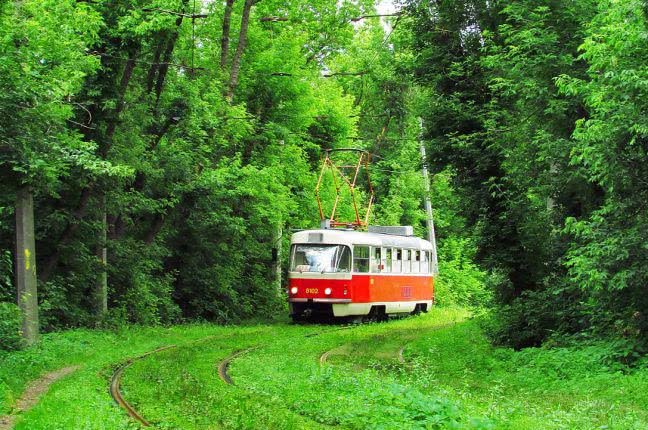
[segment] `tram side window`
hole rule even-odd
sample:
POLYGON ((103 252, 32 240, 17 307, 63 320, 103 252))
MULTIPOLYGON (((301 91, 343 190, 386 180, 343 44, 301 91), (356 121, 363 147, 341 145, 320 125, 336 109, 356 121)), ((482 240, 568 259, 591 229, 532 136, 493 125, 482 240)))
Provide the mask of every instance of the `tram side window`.
POLYGON ((381 272, 382 256, 382 251, 380 247, 372 247, 371 268, 371 272, 375 273, 379 273, 381 272))
POLYGON ((369 273, 369 246, 354 246, 353 267, 353 271, 359 273, 369 273))
POLYGON ((411 269, 412 273, 420 273, 420 251, 418 250, 412 250, 411 252, 412 256, 411 261, 411 269))
POLYGON ((399 273, 401 272, 402 264, 402 250, 397 248, 393 250, 393 259, 392 272, 395 273, 399 273))
POLYGON ((404 248, 403 253, 403 257, 402 272, 405 273, 411 273, 410 256, 410 250, 404 248))
POLYGON ((382 262, 383 268, 383 272, 387 273, 391 272, 392 262, 392 249, 390 248, 384 248, 383 251, 383 258, 382 262))
POLYGON ((420 272, 423 273, 427 273, 429 272, 428 251, 421 251, 420 254, 420 272))

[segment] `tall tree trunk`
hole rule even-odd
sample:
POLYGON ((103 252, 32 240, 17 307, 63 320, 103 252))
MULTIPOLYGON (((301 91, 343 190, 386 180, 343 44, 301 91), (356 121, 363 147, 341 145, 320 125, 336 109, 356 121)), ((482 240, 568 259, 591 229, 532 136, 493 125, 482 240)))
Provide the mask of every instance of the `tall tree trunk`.
POLYGON ((16 270, 15 275, 16 279, 17 301, 23 313, 22 328, 22 335, 27 344, 31 345, 38 340, 39 325, 36 270, 33 196, 30 187, 24 187, 18 190, 16 197, 15 215, 16 237, 16 255, 15 262, 16 270))
POLYGON ((165 221, 165 214, 157 214, 155 218, 154 222, 151 228, 147 234, 144 240, 145 245, 148 246, 152 245, 163 226, 165 221))
POLYGON ((72 214, 72 220, 67 225, 62 234, 54 251, 46 261, 40 274, 40 278, 41 282, 47 282, 57 265, 60 258, 61 251, 61 247, 67 243, 73 236, 79 226, 79 222, 85 214, 91 196, 92 190, 88 185, 82 190, 78 206, 72 214))
MULTIPOLYGON (((159 66, 158 76, 155 87, 156 92, 155 111, 157 108, 161 95, 167 72, 168 72, 169 66, 173 58, 173 53, 179 34, 180 27, 183 21, 183 16, 181 15, 175 20, 175 29, 171 35, 167 43, 163 58, 163 64, 159 66)), ((182 5, 182 11, 184 12, 188 3, 188 0, 183 0, 182 5)))
POLYGON ((231 18, 233 7, 235 0, 227 0, 224 13, 222 28, 221 45, 221 49, 220 66, 223 71, 226 66, 228 58, 229 50, 230 36, 231 18))
POLYGON ((102 140, 103 141, 99 151, 101 158, 105 159, 109 150, 112 145, 112 139, 119 121, 120 114, 124 107, 124 99, 134 70, 136 66, 135 56, 136 54, 134 51, 129 57, 124 68, 120 81, 119 88, 118 97, 113 116, 108 123, 105 134, 102 140))
POLYGON ((108 291, 107 264, 107 225, 106 202, 105 192, 101 194, 100 201, 100 225, 99 242, 96 248, 96 255, 100 265, 100 269, 95 280, 94 297, 95 321, 99 322, 103 319, 107 311, 108 291))
POLYGON ((153 89, 156 76, 160 66, 159 62, 164 48, 167 37, 166 36, 166 32, 162 32, 162 34, 154 52, 153 62, 150 66, 147 76, 146 93, 150 94, 153 89))
POLYGON ((254 0, 245 0, 245 2, 241 20, 241 27, 239 35, 238 44, 232 62, 230 77, 226 98, 231 102, 235 90, 238 83, 239 74, 242 55, 245 49, 247 41, 247 33, 249 25, 249 18, 251 9, 255 2, 254 0))
MULTIPOLYGON (((163 62, 159 68, 158 76, 155 87, 156 98, 155 103, 155 107, 156 111, 162 93, 163 87, 167 73, 169 68, 169 64, 173 58, 173 51, 175 47, 176 42, 178 38, 178 31, 176 30, 170 37, 168 42, 164 53, 163 62)), ((182 16, 178 20, 182 21, 182 16)))
MULTIPOLYGON (((134 70, 136 66, 135 56, 138 50, 133 50, 130 54, 123 71, 119 84, 117 100, 114 113, 112 117, 108 122, 99 150, 100 156, 105 159, 112 144, 112 139, 119 121, 120 114, 124 107, 124 99, 134 70)), ((49 278, 58 264, 61 252, 61 246, 65 245, 72 238, 74 233, 78 227, 78 222, 85 214, 92 191, 91 186, 85 186, 82 191, 79 203, 73 214, 73 220, 66 227, 56 246, 54 253, 48 258, 45 264, 44 269, 41 273, 40 278, 42 282, 46 282, 49 278)))

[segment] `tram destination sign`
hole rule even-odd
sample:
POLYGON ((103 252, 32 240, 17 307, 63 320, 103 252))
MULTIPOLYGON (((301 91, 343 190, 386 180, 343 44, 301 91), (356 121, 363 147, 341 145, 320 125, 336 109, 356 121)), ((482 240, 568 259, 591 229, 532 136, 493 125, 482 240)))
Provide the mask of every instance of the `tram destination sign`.
POLYGON ((408 236, 414 236, 413 226, 376 226, 368 225, 368 232, 370 233, 387 234, 391 235, 408 236))

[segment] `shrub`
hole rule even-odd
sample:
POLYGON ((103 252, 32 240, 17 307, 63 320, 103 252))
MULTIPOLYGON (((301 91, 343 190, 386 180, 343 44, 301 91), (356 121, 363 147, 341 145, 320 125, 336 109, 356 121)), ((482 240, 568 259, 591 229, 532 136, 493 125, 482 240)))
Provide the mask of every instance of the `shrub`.
POLYGON ((7 302, 0 302, 0 349, 5 350, 13 350, 18 349, 22 346, 21 327, 21 310, 17 305, 7 302))
POLYGON ((472 262, 472 256, 473 252, 470 241, 466 239, 455 239, 447 238, 440 249, 439 275, 435 283, 435 301, 441 305, 455 305, 476 308, 488 306, 491 300, 491 293, 485 284, 485 273, 472 262))

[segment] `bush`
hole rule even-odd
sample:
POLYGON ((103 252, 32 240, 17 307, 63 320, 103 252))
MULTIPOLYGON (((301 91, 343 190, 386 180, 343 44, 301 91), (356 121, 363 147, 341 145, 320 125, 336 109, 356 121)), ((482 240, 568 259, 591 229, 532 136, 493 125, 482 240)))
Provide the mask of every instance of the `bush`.
POLYGON ((470 242, 466 239, 449 239, 445 240, 440 250, 439 275, 435 283, 435 300, 440 305, 455 305, 474 308, 486 307, 490 304, 492 294, 485 284, 485 273, 473 263, 471 257, 473 253, 470 242))
POLYGON ((0 302, 0 350, 14 350, 18 349, 22 346, 21 327, 21 322, 22 318, 20 308, 15 304, 7 302, 0 302))

